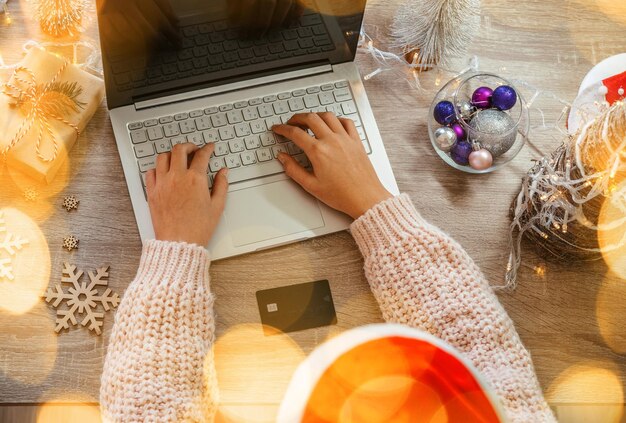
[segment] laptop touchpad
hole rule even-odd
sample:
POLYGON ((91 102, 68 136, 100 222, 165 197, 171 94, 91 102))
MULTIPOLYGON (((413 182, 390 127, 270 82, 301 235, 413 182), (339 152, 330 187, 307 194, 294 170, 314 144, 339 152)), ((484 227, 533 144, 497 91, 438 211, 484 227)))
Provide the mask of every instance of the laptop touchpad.
POLYGON ((231 192, 228 195, 225 213, 225 217, 235 246, 241 246, 317 228, 324 226, 324 221, 317 201, 293 182, 288 180, 284 180, 264 185, 231 192))

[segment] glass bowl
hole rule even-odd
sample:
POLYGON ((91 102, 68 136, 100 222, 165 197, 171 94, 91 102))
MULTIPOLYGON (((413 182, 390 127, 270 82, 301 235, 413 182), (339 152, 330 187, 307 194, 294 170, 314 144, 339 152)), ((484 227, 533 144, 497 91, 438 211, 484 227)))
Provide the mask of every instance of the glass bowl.
POLYGON ((501 167, 517 156, 527 140, 530 125, 528 109, 520 92, 515 86, 505 79, 493 74, 474 72, 469 72, 460 75, 449 81, 436 95, 431 105, 428 118, 428 126, 430 139, 434 149, 443 160, 451 166, 462 171, 475 174, 489 173, 501 167), (435 120, 434 113, 436 105, 442 101, 449 101, 454 105, 455 119, 454 123, 460 124, 467 136, 467 141, 472 145, 474 150, 484 148, 492 152, 493 162, 490 167, 483 169, 475 169, 468 165, 460 164, 454 161, 449 151, 440 148, 436 140, 435 132, 443 126, 435 120), (493 109, 474 110, 470 115, 463 115, 460 106, 463 102, 471 102, 472 95, 478 87, 488 87, 494 90, 503 84, 512 87, 517 95, 517 102, 511 109, 504 111, 493 109), (488 125, 480 125, 486 121, 488 117, 506 123, 505 130, 493 133, 488 125), (471 123, 479 114, 483 115, 477 120, 471 123))

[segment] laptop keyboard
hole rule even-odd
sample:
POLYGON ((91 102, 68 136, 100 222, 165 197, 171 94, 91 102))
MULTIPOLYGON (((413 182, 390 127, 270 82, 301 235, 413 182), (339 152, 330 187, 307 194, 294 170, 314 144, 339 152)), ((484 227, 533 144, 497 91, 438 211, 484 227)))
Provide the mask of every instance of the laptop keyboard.
POLYGON ((230 28, 226 21, 190 25, 180 28, 182 46, 178 52, 163 52, 154 56, 148 66, 139 57, 135 61, 112 57, 112 69, 117 87, 120 91, 124 91, 187 77, 303 55, 331 51, 335 49, 321 16, 308 10, 299 20, 290 27, 271 32, 266 36, 257 40, 239 40, 237 30, 230 28))
POLYGON ((272 125, 288 122, 293 114, 309 112, 332 112, 339 116, 353 120, 367 154, 371 154, 371 148, 364 131, 348 82, 339 81, 332 84, 316 85, 288 92, 224 104, 200 110, 193 110, 127 124, 145 193, 145 173, 156 166, 156 155, 167 152, 176 144, 190 142, 200 147, 208 143, 215 143, 215 150, 211 158, 207 172, 210 187, 216 173, 223 167, 229 167, 229 182, 234 183, 284 172, 277 159, 279 152, 286 152, 304 167, 310 168, 310 164, 305 154, 296 144, 271 132, 272 125))

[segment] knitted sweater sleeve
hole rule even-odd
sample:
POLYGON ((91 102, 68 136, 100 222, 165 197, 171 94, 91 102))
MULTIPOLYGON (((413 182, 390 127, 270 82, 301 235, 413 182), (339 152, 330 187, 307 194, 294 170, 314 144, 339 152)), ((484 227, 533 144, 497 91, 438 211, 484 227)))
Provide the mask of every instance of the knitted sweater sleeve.
POLYGON ((542 395, 529 353, 523 346, 511 320, 497 299, 481 271, 460 245, 421 218, 407 195, 401 195, 376 205, 352 224, 351 231, 364 257, 365 274, 386 321, 404 324, 427 331, 455 347, 468 357, 491 385, 499 397, 510 421, 519 423, 556 421, 542 395))
POLYGON ((117 312, 109 344, 101 381, 100 400, 103 420, 109 422, 159 422, 212 421, 217 407, 217 387, 211 347, 214 335, 213 298, 209 286, 209 255, 204 248, 191 244, 156 241, 148 241, 144 246, 137 275, 126 291, 117 312))

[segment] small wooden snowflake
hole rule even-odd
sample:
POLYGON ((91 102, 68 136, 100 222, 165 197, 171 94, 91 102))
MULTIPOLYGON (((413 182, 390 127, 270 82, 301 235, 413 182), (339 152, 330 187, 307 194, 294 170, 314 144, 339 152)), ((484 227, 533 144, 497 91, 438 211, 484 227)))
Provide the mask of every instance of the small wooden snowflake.
POLYGON ((106 312, 118 306, 120 299, 117 293, 112 292, 108 286, 109 266, 104 266, 88 272, 89 282, 81 281, 84 272, 75 266, 64 262, 61 284, 56 284, 54 288, 49 287, 44 297, 46 302, 56 309, 56 326, 54 330, 58 333, 64 329, 70 329, 70 324, 77 327, 80 319, 82 319, 81 324, 98 335, 102 333, 103 320, 106 312), (71 285, 67 290, 63 290, 63 284, 71 285), (107 288, 101 293, 100 287, 107 288))
POLYGON ((62 247, 66 249, 70 252, 75 249, 78 249, 79 240, 74 236, 70 235, 64 238, 62 247))
POLYGON ((39 196, 39 194, 37 190, 31 187, 26 189, 23 193, 24 198, 28 201, 36 201, 39 196))
POLYGON ((79 200, 73 195, 69 195, 64 198, 62 205, 69 213, 72 210, 76 210, 78 206, 79 202, 79 200))

